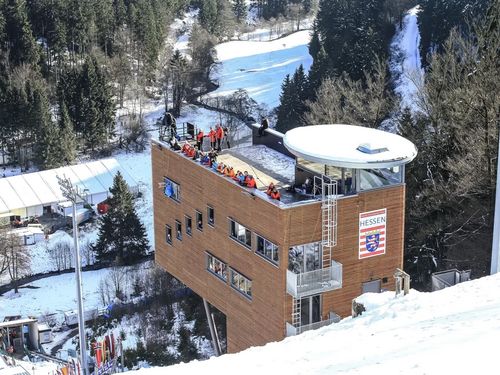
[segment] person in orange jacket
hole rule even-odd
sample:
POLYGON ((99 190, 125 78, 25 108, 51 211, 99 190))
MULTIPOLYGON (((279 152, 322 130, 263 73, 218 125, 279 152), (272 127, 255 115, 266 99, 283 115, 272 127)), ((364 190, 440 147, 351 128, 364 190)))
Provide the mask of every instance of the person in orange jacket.
POLYGON ((204 135, 203 131, 200 129, 196 137, 198 150, 202 151, 202 148, 204 135))
POLYGON ((234 178, 235 177, 235 173, 233 167, 229 167, 228 175, 227 176, 231 178, 234 178))
POLYGON ((247 181, 246 186, 250 188, 256 188, 256 182, 254 178, 252 177, 254 176, 249 175, 249 177, 247 181))
POLYGON ((280 199, 281 197, 279 191, 275 188, 277 187, 273 187, 273 189, 270 195, 271 199, 281 200, 280 199))
POLYGON ((210 141, 210 145, 212 149, 216 150, 216 146, 215 148, 216 142, 216 132, 210 126, 210 132, 209 130, 208 136, 210 141))
POLYGON ((219 124, 218 123, 216 130, 217 150, 217 151, 221 151, 221 142, 224 136, 224 132, 221 125, 219 124))

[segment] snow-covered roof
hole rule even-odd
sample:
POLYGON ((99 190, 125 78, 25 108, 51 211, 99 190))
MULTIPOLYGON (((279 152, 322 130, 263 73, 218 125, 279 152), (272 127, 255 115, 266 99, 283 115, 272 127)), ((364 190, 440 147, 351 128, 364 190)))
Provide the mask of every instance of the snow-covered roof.
POLYGON ((373 168, 387 168, 405 164, 413 160, 417 154, 417 150, 413 143, 398 135, 374 129, 358 126, 339 124, 332 124, 328 125, 320 125, 299 127, 286 132, 284 139, 284 145, 292 154, 310 161, 316 162, 339 167, 364 169, 373 168))
POLYGON ((62 167, 55 169, 4 178, 0 179, 0 213, 7 212, 17 209, 66 201, 61 192, 58 182, 57 176, 69 178, 73 184, 88 195, 103 193, 107 193, 113 182, 114 177, 119 170, 129 187, 133 188, 137 187, 137 183, 129 173, 123 168, 120 165, 116 159, 110 158, 77 165, 62 167))

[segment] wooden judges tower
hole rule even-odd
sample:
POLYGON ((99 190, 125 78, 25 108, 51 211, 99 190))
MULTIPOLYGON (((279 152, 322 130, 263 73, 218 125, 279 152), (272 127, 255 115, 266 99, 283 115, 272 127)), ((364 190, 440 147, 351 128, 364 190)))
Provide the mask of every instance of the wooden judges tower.
POLYGON ((257 189, 249 189, 169 147, 167 143, 153 140, 152 153, 153 185, 162 187, 154 190, 155 259, 157 263, 203 298, 226 316, 228 352, 237 352, 252 346, 260 345, 332 323, 351 314, 351 300, 363 293, 394 289, 393 272, 402 267, 403 255, 405 197, 404 166, 416 156, 417 150, 413 144, 400 136, 372 129, 347 125, 322 125, 296 128, 284 134, 268 129, 262 138, 255 137, 252 145, 222 151, 217 161, 253 175, 257 182, 257 189), (271 181, 280 189, 281 201, 269 199, 265 191, 271 181))

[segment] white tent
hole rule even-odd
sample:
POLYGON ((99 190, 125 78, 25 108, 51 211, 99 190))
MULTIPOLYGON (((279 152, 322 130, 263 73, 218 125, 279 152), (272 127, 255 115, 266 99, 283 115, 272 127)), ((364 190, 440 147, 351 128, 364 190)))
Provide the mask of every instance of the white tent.
POLYGON ((74 185, 78 187, 83 196, 90 204, 95 205, 105 200, 109 194, 109 189, 112 185, 114 177, 118 171, 122 174, 130 189, 136 192, 138 188, 138 184, 126 170, 122 168, 116 159, 110 158, 87 163, 5 178, 0 179, 0 215, 12 214, 23 217, 39 215, 55 210, 58 204, 67 201, 62 195, 58 182, 57 176, 69 178, 74 185))

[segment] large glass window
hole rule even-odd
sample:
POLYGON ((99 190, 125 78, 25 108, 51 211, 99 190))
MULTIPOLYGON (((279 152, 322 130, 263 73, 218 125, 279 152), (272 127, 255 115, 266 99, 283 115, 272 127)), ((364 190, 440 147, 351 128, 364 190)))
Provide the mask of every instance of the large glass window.
POLYGON ((251 231, 242 225, 231 219, 230 220, 230 236, 245 246, 251 248, 251 231))
POLYGON ((190 237, 192 234, 192 219, 191 217, 186 215, 185 218, 185 227, 186 235, 187 233, 190 237))
POLYGON ((279 263, 279 251, 278 246, 277 246, 271 242, 264 238, 256 234, 257 242, 256 252, 260 255, 274 263, 277 264, 279 263))
POLYGON ((223 262, 209 253, 208 252, 206 253, 207 259, 207 270, 218 277, 225 281, 226 279, 227 281, 227 267, 226 263, 223 262))
POLYGON ((165 183, 164 194, 168 197, 175 200, 176 201, 180 201, 180 185, 175 182, 169 178, 165 177, 165 183))
POLYGON ((360 170, 360 190, 367 190, 371 189, 390 185, 397 184, 404 182, 403 175, 403 166, 395 166, 397 167, 378 169, 370 169, 360 170))
POLYGON ((235 270, 231 268, 230 271, 230 278, 231 286, 247 297, 251 299, 252 297, 252 281, 235 270))
POLYGON ((303 273, 319 269, 321 268, 321 242, 315 242, 313 243, 305 244, 292 247, 289 250, 289 264, 288 268, 296 274, 303 273))
POLYGON ((165 226, 166 232, 166 240, 167 244, 173 245, 172 244, 172 229, 170 225, 166 224, 165 226))

